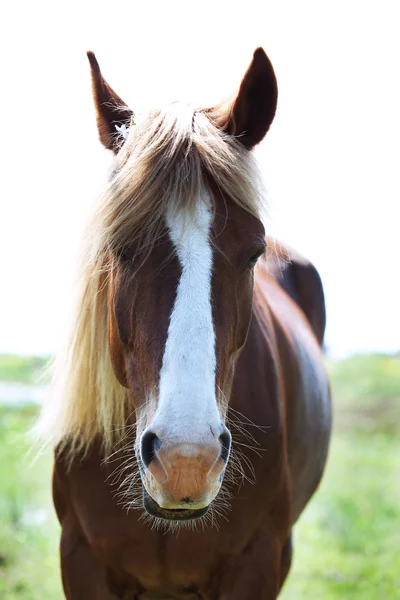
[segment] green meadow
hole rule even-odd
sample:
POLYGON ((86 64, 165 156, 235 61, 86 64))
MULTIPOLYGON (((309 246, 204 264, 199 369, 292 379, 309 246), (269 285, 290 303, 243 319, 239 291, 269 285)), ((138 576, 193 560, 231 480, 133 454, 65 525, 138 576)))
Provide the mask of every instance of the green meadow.
POLYGON ((0 381, 5 382, 17 382, 27 384, 36 384, 42 377, 42 375, 47 364, 49 362, 47 358, 41 357, 32 357, 13 355, 0 355, 0 381))
MULTIPOLYGON (((361 600, 400 599, 400 356, 369 355, 355 357, 341 361, 328 361, 335 404, 335 427, 327 470, 322 484, 295 529, 293 569, 281 595, 282 600, 343 600, 356 598, 361 600)), ((7 600, 54 600, 63 597, 59 580, 58 549, 59 528, 53 510, 50 491, 51 463, 50 451, 34 459, 26 435, 37 415, 37 406, 30 404, 9 405, 3 400, 0 410, 0 598, 7 600)), ((44 359, 0 356, 0 381, 34 383, 44 363, 44 359)))

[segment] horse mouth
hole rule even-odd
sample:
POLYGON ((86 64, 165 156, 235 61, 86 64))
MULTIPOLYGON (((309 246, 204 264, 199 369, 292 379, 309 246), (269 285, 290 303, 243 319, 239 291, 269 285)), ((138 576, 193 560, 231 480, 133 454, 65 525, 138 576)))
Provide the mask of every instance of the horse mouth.
POLYGON ((200 518, 206 514, 210 506, 198 509, 167 509, 160 507, 158 503, 143 489, 143 505, 146 511, 151 515, 155 517, 170 521, 181 521, 192 520, 200 518))

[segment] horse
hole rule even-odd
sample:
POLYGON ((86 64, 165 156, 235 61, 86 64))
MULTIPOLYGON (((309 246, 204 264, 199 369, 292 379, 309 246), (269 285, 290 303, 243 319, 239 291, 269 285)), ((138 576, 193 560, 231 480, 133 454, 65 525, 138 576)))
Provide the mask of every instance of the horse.
POLYGON ((61 526, 60 558, 64 594, 70 600, 256 600, 276 600, 289 571, 292 554, 292 528, 321 480, 328 452, 331 427, 330 390, 322 353, 326 311, 322 283, 316 268, 302 256, 267 236, 261 221, 265 203, 261 179, 252 150, 269 131, 277 106, 277 82, 271 62, 262 48, 258 48, 234 98, 207 109, 177 101, 142 115, 135 114, 105 81, 94 53, 88 52, 99 139, 114 154, 115 168, 90 218, 81 255, 76 309, 67 346, 56 367, 52 398, 43 410, 38 428, 54 445, 53 501, 61 526))

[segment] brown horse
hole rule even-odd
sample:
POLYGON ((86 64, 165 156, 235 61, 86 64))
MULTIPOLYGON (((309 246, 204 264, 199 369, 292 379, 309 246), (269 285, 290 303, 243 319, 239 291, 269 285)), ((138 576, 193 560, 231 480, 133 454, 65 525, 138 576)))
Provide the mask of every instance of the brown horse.
POLYGON ((267 239, 260 218, 264 202, 251 149, 262 140, 273 120, 278 95, 274 71, 264 51, 259 47, 233 101, 207 110, 176 102, 142 117, 134 114, 104 80, 93 52, 89 54, 100 141, 115 154, 117 164, 88 228, 83 251, 77 313, 65 356, 60 360, 52 403, 44 409, 41 423, 56 445, 53 486, 55 507, 62 527, 61 566, 65 596, 72 600, 150 599, 275 600, 288 573, 292 555, 291 528, 320 482, 326 459, 331 427, 330 394, 321 349, 325 325, 324 295, 318 273, 309 262, 267 239))

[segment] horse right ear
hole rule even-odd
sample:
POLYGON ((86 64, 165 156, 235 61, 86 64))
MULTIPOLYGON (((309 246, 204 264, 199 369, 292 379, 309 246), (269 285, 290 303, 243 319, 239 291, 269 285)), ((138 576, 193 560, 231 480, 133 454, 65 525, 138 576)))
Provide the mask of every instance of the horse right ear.
POLYGON ((271 63, 264 50, 260 46, 254 53, 252 61, 241 83, 239 91, 229 111, 228 122, 221 125, 230 134, 236 137, 249 151, 262 140, 267 132, 274 118, 277 104, 278 91, 276 77, 271 63))
POLYGON ((96 112, 96 116, 99 138, 103 145, 115 153, 119 150, 120 145, 118 143, 119 140, 118 131, 123 135, 129 125, 134 112, 127 107, 123 100, 117 95, 102 76, 98 62, 93 52, 89 51, 87 53, 91 69, 93 97, 96 112))

